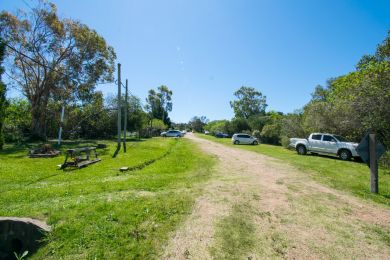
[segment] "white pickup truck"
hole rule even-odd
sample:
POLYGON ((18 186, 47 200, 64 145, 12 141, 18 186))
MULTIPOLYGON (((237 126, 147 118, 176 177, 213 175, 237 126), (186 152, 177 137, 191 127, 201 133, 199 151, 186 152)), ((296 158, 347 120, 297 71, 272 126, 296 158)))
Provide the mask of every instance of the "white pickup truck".
POLYGON ((337 135, 322 133, 312 133, 309 137, 305 139, 297 138, 291 138, 289 146, 297 151, 297 154, 304 155, 308 152, 315 154, 321 153, 322 154, 327 154, 339 156, 340 159, 345 160, 349 160, 353 157, 359 157, 355 148, 359 145, 356 143, 349 142, 344 138, 337 135))

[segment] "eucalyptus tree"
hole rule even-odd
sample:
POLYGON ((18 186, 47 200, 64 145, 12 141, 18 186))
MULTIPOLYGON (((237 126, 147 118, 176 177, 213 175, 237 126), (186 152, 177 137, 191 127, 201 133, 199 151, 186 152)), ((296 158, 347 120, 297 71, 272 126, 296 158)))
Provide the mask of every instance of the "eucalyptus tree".
POLYGON ((78 21, 60 18, 57 14, 57 9, 54 4, 44 1, 39 1, 37 6, 26 12, 20 11, 15 15, 5 11, 0 13, 0 36, 5 42, 8 47, 6 53, 8 57, 6 64, 6 72, 12 84, 19 88, 29 101, 31 105, 32 125, 32 132, 35 137, 46 138, 45 127, 47 108, 50 99, 72 102, 84 102, 91 98, 96 84, 101 81, 112 80, 116 55, 113 48, 106 43, 105 39, 94 30, 78 21))
POLYGON ((261 92, 256 90, 255 88, 243 86, 235 92, 234 91, 234 95, 238 100, 231 101, 230 104, 234 111, 235 117, 247 119, 252 116, 256 115, 265 114, 265 110, 267 106, 266 101, 266 96, 263 96, 261 92))
POLYGON ((150 118, 161 119, 165 124, 170 125, 170 120, 168 116, 168 113, 172 111, 172 96, 173 92, 166 86, 162 85, 161 86, 157 88, 157 91, 153 89, 149 90, 148 95, 146 99, 146 105, 145 107, 148 112, 150 116, 150 118))

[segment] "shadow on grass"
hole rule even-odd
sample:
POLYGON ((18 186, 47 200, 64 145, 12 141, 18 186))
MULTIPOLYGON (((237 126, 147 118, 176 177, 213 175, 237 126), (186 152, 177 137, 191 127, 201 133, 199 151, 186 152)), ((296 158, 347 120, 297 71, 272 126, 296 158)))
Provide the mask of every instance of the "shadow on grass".
POLYGON ((126 142, 131 142, 129 143, 134 142, 143 142, 147 140, 143 139, 133 138, 128 138, 127 137, 126 142))
POLYGON ((112 158, 116 158, 116 157, 118 154, 121 148, 121 144, 118 144, 116 149, 112 157, 112 158))
POLYGON ((29 150, 39 148, 43 146, 44 144, 48 144, 52 145, 53 148, 58 149, 67 149, 71 147, 76 145, 79 146, 85 144, 96 144, 99 142, 96 140, 87 140, 67 141, 63 141, 60 147, 56 141, 50 140, 46 142, 37 141, 37 142, 15 143, 7 143, 4 149, 0 151, 0 155, 11 155, 17 153, 19 153, 25 151, 26 153, 25 155, 21 155, 17 157, 22 157, 26 156, 29 150))
POLYGON ((12 145, 7 145, 2 149, 4 150, 0 150, 0 155, 9 156, 15 158, 20 158, 27 157, 28 151, 34 147, 36 147, 32 144, 10 144, 12 145), (21 153, 23 154, 18 154, 21 153), (14 155, 17 154, 19 155, 14 155))
MULTIPOLYGON (((315 154, 308 153, 307 155, 309 156, 318 157, 322 158, 335 160, 342 161, 341 159, 335 156, 320 154, 313 153, 315 154)), ((350 162, 359 163, 365 163, 359 158, 354 158, 350 160, 350 162)))
POLYGON ((62 173, 58 173, 50 175, 49 175, 38 179, 30 182, 25 185, 27 186, 38 183, 38 182, 49 179, 50 178, 60 175, 62 173))

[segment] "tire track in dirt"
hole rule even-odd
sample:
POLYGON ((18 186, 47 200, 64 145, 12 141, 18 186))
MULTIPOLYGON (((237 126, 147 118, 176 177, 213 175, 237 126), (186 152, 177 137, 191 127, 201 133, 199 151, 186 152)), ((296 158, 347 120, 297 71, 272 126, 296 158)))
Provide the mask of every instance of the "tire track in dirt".
POLYGON ((371 227, 377 227, 385 230, 390 230, 390 209, 361 200, 350 195, 324 186, 313 181, 308 176, 282 161, 252 152, 230 147, 196 137, 192 134, 188 134, 187 138, 198 144, 201 150, 217 158, 218 162, 212 179, 203 187, 203 195, 197 199, 192 213, 172 237, 166 247, 162 257, 166 259, 213 259, 210 250, 211 246, 218 246, 215 235, 216 224, 224 217, 229 215, 234 204, 249 203, 253 209, 253 221, 256 227, 256 246, 242 258, 253 259, 275 257, 294 259, 299 258, 370 258, 389 259, 390 247, 371 227))

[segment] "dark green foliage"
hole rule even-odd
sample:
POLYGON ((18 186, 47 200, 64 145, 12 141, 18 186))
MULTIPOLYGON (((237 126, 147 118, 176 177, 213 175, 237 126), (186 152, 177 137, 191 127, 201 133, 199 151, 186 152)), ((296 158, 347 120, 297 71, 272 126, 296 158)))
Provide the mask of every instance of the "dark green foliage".
POLYGON ((209 121, 205 116, 198 117, 196 116, 190 120, 189 124, 192 130, 196 131, 197 132, 203 132, 204 130, 204 128, 209 121))
POLYGON ((230 104, 234 111, 236 118, 243 118, 247 119, 252 116, 265 113, 265 109, 267 106, 266 101, 266 97, 262 95, 263 94, 255 89, 256 88, 242 86, 241 88, 234 93, 234 95, 238 100, 231 101, 230 104))
POLYGON ((28 137, 30 133, 31 122, 30 105, 27 100, 23 99, 19 99, 15 98, 8 101, 8 105, 5 110, 5 117, 3 130, 6 143, 7 142, 15 142, 19 143, 24 141, 28 137))
POLYGON ((229 133, 229 131, 226 126, 229 121, 227 120, 216 120, 208 123, 204 128, 204 129, 208 131, 213 135, 217 134, 218 133, 229 133))
POLYGON ((163 85, 159 87, 158 88, 156 92, 154 89, 149 90, 148 95, 146 99, 146 109, 150 115, 151 120, 152 119, 159 119, 163 121, 167 126, 171 126, 171 121, 169 117, 168 118, 168 113, 172 111, 172 96, 173 92, 166 86, 163 85))
POLYGON ((231 120, 230 128, 229 130, 230 134, 238 133, 246 131, 251 131, 251 129, 249 125, 248 120, 243 118, 235 118, 231 120))
POLYGON ((281 120, 281 130, 280 135, 283 136, 291 138, 293 137, 306 138, 309 133, 305 129, 303 126, 303 113, 299 112, 295 112, 297 113, 293 113, 285 115, 281 120))
POLYGON ((255 130, 255 129, 260 131, 261 132, 264 126, 273 122, 271 117, 267 115, 259 114, 260 115, 255 115, 251 116, 248 120, 248 123, 251 129, 255 130))
POLYGON ((2 75, 4 71, 2 64, 4 59, 5 53, 5 46, 1 39, 0 40, 0 151, 3 147, 4 143, 4 139, 3 128, 5 115, 6 103, 6 96, 5 98, 6 92, 6 86, 2 81, 2 75))
POLYGON ((271 124, 264 126, 261 132, 261 140, 263 143, 274 144, 276 145, 280 143, 280 136, 281 126, 277 123, 273 124, 271 124))

